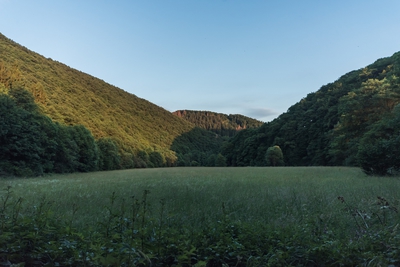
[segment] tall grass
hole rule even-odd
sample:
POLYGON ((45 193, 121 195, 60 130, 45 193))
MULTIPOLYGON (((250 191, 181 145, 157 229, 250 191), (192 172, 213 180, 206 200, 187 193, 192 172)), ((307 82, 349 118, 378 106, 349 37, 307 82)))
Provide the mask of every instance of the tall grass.
POLYGON ((367 266, 400 264, 400 235, 397 231, 400 218, 398 213, 400 184, 397 176, 388 178, 366 176, 357 168, 322 167, 284 168, 199 168, 142 169, 81 174, 57 175, 31 179, 4 178, 0 180, 0 188, 6 188, 0 195, 0 220, 2 224, 0 234, 8 240, 1 243, 14 253, 13 259, 8 259, 8 250, 0 249, 0 260, 34 262, 36 258, 48 263, 68 262, 88 266, 129 266, 133 265, 144 266, 272 266, 282 265, 333 266, 356 265, 367 266), (40 244, 38 250, 28 244, 40 244), (21 236, 13 240, 12 235, 21 236))
POLYGON ((0 189, 11 185, 15 195, 23 197, 25 203, 36 204, 44 197, 53 203, 56 212, 62 215, 72 214, 73 207, 77 207, 75 222, 78 226, 95 223, 102 220, 105 214, 104 207, 108 205, 110 197, 114 191, 117 197, 116 201, 127 200, 134 196, 139 199, 145 189, 149 191, 148 202, 154 212, 160 207, 159 201, 164 199, 167 216, 182 227, 199 227, 203 224, 217 219, 222 214, 222 205, 224 205, 225 211, 232 219, 281 227, 307 220, 312 216, 331 222, 340 223, 343 215, 342 204, 336 197, 343 196, 349 204, 356 206, 367 206, 379 196, 383 196, 396 206, 399 201, 398 195, 400 184, 397 178, 368 177, 356 168, 320 167, 266 168, 198 168, 144 169, 48 176, 34 179, 0 179, 0 189))

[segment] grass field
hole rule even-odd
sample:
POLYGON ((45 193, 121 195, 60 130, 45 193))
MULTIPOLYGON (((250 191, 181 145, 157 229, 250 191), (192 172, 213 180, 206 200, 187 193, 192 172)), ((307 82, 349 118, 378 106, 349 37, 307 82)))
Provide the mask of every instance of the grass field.
POLYGON ((155 213, 160 206, 160 200, 165 200, 165 207, 170 217, 186 227, 196 226, 218 218, 222 213, 222 204, 232 219, 266 224, 279 225, 299 222, 307 216, 314 216, 333 221, 342 213, 343 205, 338 199, 338 195, 344 197, 348 204, 364 209, 369 208, 376 202, 377 196, 385 197, 392 205, 398 205, 400 198, 400 184, 398 178, 367 177, 358 168, 330 167, 255 168, 177 168, 143 169, 47 176, 33 179, 0 179, 0 188, 11 186, 16 196, 22 196, 26 205, 36 205, 43 197, 54 202, 55 211, 64 214, 72 213, 73 206, 78 207, 75 220, 78 225, 94 223, 103 219, 104 207, 110 204, 110 198, 115 191, 117 198, 117 202, 123 199, 127 201, 133 196, 141 198, 144 190, 149 190, 148 201, 155 213))
POLYGON ((0 179, 0 188, 6 188, 10 185, 15 197, 21 196, 25 207, 34 207, 45 201, 50 203, 56 216, 73 219, 74 225, 83 230, 88 225, 94 228, 110 214, 111 197, 114 191, 116 198, 113 205, 119 207, 132 204, 132 196, 140 202, 145 196, 148 215, 157 220, 162 209, 165 222, 171 227, 193 231, 199 231, 216 223, 223 218, 229 218, 229 222, 238 222, 250 225, 255 228, 285 231, 291 235, 296 235, 304 228, 304 240, 312 236, 313 240, 321 235, 328 235, 335 240, 342 240, 345 244, 360 237, 371 229, 376 228, 378 232, 387 227, 395 227, 400 220, 397 208, 400 203, 400 184, 399 177, 376 177, 366 176, 360 169, 340 167, 292 167, 272 168, 256 167, 234 168, 215 168, 195 167, 183 168, 140 169, 79 174, 57 175, 28 179, 6 178, 0 179), (72 215, 75 207, 77 212, 72 215))

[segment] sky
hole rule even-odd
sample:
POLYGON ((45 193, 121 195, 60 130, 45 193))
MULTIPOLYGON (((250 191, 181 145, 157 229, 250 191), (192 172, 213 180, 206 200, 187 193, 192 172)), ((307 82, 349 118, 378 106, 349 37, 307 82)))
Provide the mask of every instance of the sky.
POLYGON ((347 72, 365 67, 380 58, 390 56, 400 50, 400 0, 183 0, 0 0, 0 32, 14 41, 42 55, 94 76, 170 111, 182 109, 211 111, 228 114, 241 114, 267 122, 277 117, 308 94, 317 91, 321 86, 334 81, 347 72))

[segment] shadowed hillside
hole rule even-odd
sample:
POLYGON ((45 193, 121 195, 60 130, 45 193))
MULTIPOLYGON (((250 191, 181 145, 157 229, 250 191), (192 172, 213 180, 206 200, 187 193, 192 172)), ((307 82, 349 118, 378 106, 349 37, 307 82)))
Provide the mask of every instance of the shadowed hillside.
POLYGON ((256 129, 243 130, 233 137, 225 147, 223 153, 227 159, 228 165, 238 166, 257 165, 266 165, 265 156, 268 148, 276 145, 282 149, 285 165, 337 165, 360 166, 368 173, 385 173, 391 168, 398 169, 400 158, 398 147, 400 144, 399 131, 400 106, 396 107, 400 102, 400 51, 389 57, 380 59, 365 68, 347 73, 334 82, 323 86, 316 92, 309 94, 291 107, 284 113, 274 120, 256 129))

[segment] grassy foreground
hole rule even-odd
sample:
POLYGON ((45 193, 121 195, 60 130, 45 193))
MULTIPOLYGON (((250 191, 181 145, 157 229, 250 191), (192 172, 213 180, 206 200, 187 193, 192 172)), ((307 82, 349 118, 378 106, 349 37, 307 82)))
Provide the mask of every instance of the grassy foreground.
MULTIPOLYGON (((90 246, 83 247, 76 245, 71 257, 81 259, 80 263, 89 266, 138 266, 216 266, 305 265, 309 266, 334 265, 360 265, 399 264, 400 236, 397 232, 400 184, 398 177, 368 177, 356 168, 333 167, 273 168, 200 168, 141 169, 81 174, 57 175, 31 179, 0 179, 0 189, 11 187, 10 200, 7 205, 0 204, 0 223, 6 224, 6 209, 12 214, 7 217, 13 219, 32 217, 33 222, 53 218, 56 223, 55 229, 63 228, 67 232, 56 238, 66 241, 66 236, 74 240, 74 233, 80 235, 84 242, 94 245, 97 241, 104 243, 98 250, 90 246), (114 254, 115 246, 127 244, 127 251, 114 254), (18 196, 23 198, 19 209, 18 196), (18 216, 14 213, 18 206, 18 216)), ((1 194, 3 204, 7 194, 5 189, 1 194)))

